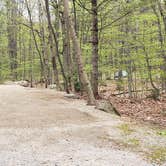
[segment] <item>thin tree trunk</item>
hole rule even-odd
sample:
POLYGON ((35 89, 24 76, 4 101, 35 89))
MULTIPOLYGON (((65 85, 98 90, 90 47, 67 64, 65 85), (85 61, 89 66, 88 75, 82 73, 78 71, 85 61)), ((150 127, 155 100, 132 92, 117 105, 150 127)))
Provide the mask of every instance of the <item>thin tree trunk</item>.
MULTIPOLYGON (((65 89, 67 93, 69 93, 68 84, 68 83, 64 70, 61 60, 59 53, 59 48, 58 43, 57 36, 52 25, 51 20, 49 5, 49 4, 48 0, 45 0, 46 9, 48 24, 49 28, 50 38, 52 41, 54 38, 55 46, 56 56, 57 56, 61 69, 62 74, 65 82, 65 89)), ((56 59, 55 55, 53 60, 55 61, 56 59)), ((53 61, 54 65, 55 65, 55 64, 53 61)))
POLYGON ((7 0, 7 8, 8 24, 8 28, 7 26, 8 34, 8 49, 10 61, 10 65, 11 73, 12 80, 16 80, 17 78, 17 65, 18 67, 17 60, 17 26, 16 22, 17 16, 17 2, 14 0, 7 0))
POLYGON ((98 51, 98 15, 97 4, 97 0, 91 0, 92 10, 92 69, 93 67, 92 72, 92 85, 93 91, 95 98, 98 98, 99 94, 98 93, 98 78, 99 74, 98 67, 98 58, 99 60, 98 51))
POLYGON ((51 55, 52 63, 53 70, 55 81, 56 85, 57 83, 57 88, 60 89, 59 80, 57 66, 56 58, 54 50, 54 45, 52 32, 51 27, 51 18, 50 14, 49 5, 47 0, 45 0, 46 9, 47 17, 48 24, 49 36, 49 42, 51 55))
POLYGON ((38 46, 38 43, 35 35, 33 21, 32 22, 32 17, 31 12, 29 7, 28 2, 29 1, 25 0, 28 13, 29 17, 30 26, 31 28, 32 34, 36 49, 38 53, 40 59, 41 71, 41 81, 42 81, 44 74, 44 68, 42 56, 40 50, 38 46))
POLYGON ((41 0, 38 0, 38 4, 39 16, 39 20, 40 36, 40 42, 41 52, 43 60, 44 67, 45 69, 43 75, 44 73, 45 83, 45 88, 47 88, 50 83, 50 72, 49 63, 47 48, 45 36, 44 22, 43 15, 43 10, 41 0))
MULTIPOLYGON (((161 52, 163 60, 163 65, 161 65, 161 70, 163 71, 162 78, 162 86, 165 91, 166 91, 166 57, 164 49, 164 36, 162 34, 162 26, 160 21, 160 17, 156 9, 156 7, 157 6, 153 5, 152 6, 153 11, 157 18, 157 23, 159 36, 159 40, 161 48, 161 52)), ((162 13, 160 4, 158 3, 161 15, 162 17, 163 15, 163 13, 162 13)), ((164 22, 164 17, 163 20, 164 22)), ((165 26, 165 23, 164 24, 165 26)))

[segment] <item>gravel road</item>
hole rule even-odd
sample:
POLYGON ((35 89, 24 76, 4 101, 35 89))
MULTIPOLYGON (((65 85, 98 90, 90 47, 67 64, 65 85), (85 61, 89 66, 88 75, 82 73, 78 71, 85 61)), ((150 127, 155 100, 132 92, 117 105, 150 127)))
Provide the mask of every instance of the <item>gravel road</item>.
POLYGON ((115 143, 116 138, 121 138, 121 133, 116 126, 123 124, 123 120, 115 116, 96 110, 92 106, 87 106, 84 100, 77 100, 67 99, 63 97, 64 93, 53 90, 24 88, 17 85, 0 85, 0 166, 150 166, 154 165, 147 161, 141 153, 134 152, 129 149, 118 147, 115 143))

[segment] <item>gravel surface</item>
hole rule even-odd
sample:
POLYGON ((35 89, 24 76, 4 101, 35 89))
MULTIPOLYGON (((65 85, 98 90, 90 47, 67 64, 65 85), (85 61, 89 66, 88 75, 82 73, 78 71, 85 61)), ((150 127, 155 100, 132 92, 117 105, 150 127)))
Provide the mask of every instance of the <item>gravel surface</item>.
MULTIPOLYGON (((144 154, 133 151, 129 148, 125 148, 117 145, 120 142, 133 136, 139 136, 139 138, 142 143, 143 148, 145 148, 147 137, 144 138, 144 129, 139 127, 138 133, 134 133, 129 136, 123 135, 117 126, 119 126, 127 122, 118 117, 96 110, 92 106, 87 106, 84 100, 76 100, 64 98, 64 93, 53 90, 24 88, 17 85, 0 85, 0 162, 0 166, 151 166, 158 165, 151 163, 145 159, 144 154), (142 137, 138 134, 141 133, 142 137)), ((165 138, 160 137, 156 136, 149 138, 155 143, 157 138, 161 145, 165 147, 165 138)), ((152 136, 154 133, 152 130, 152 136)))

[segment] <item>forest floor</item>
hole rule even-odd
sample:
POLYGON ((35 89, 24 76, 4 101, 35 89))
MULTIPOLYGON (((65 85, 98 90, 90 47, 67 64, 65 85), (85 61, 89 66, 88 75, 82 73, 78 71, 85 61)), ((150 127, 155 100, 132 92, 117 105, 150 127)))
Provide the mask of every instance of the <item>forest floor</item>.
POLYGON ((130 119, 122 118, 97 110, 91 106, 87 106, 85 100, 77 100, 64 98, 64 93, 53 90, 46 89, 24 88, 17 85, 0 85, 0 162, 0 166, 156 166, 166 166, 166 137, 162 129, 146 125, 141 125, 136 122, 130 122, 130 119))
POLYGON ((113 84, 110 86, 101 87, 101 92, 102 98, 109 99, 110 101, 120 113, 123 116, 130 117, 131 119, 140 121, 146 123, 144 122, 149 123, 155 125, 157 125, 161 127, 166 128, 166 95, 164 94, 163 93, 160 97, 160 100, 155 100, 151 98, 144 96, 146 95, 136 98, 129 98, 126 93, 126 96, 122 95, 115 95, 113 94, 118 94, 118 91, 116 90, 116 86, 112 86, 115 84, 113 84))

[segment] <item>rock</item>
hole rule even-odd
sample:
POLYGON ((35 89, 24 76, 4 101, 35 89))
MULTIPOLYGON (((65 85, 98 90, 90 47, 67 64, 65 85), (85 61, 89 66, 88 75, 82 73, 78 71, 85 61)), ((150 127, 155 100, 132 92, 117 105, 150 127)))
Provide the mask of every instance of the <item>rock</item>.
POLYGON ((120 114, 112 104, 112 103, 107 100, 100 100, 96 102, 96 109, 98 109, 108 113, 115 114, 119 116, 122 116, 120 114))
POLYGON ((65 94, 64 97, 72 99, 79 99, 80 97, 74 94, 65 94))
POLYGON ((7 81, 3 84, 8 85, 13 85, 15 83, 11 81, 7 81))
POLYGON ((21 80, 23 81, 19 81, 15 82, 15 84, 25 87, 29 87, 29 82, 27 81, 21 80))
POLYGON ((51 84, 47 87, 49 87, 49 89, 56 89, 57 88, 56 84, 51 84))

